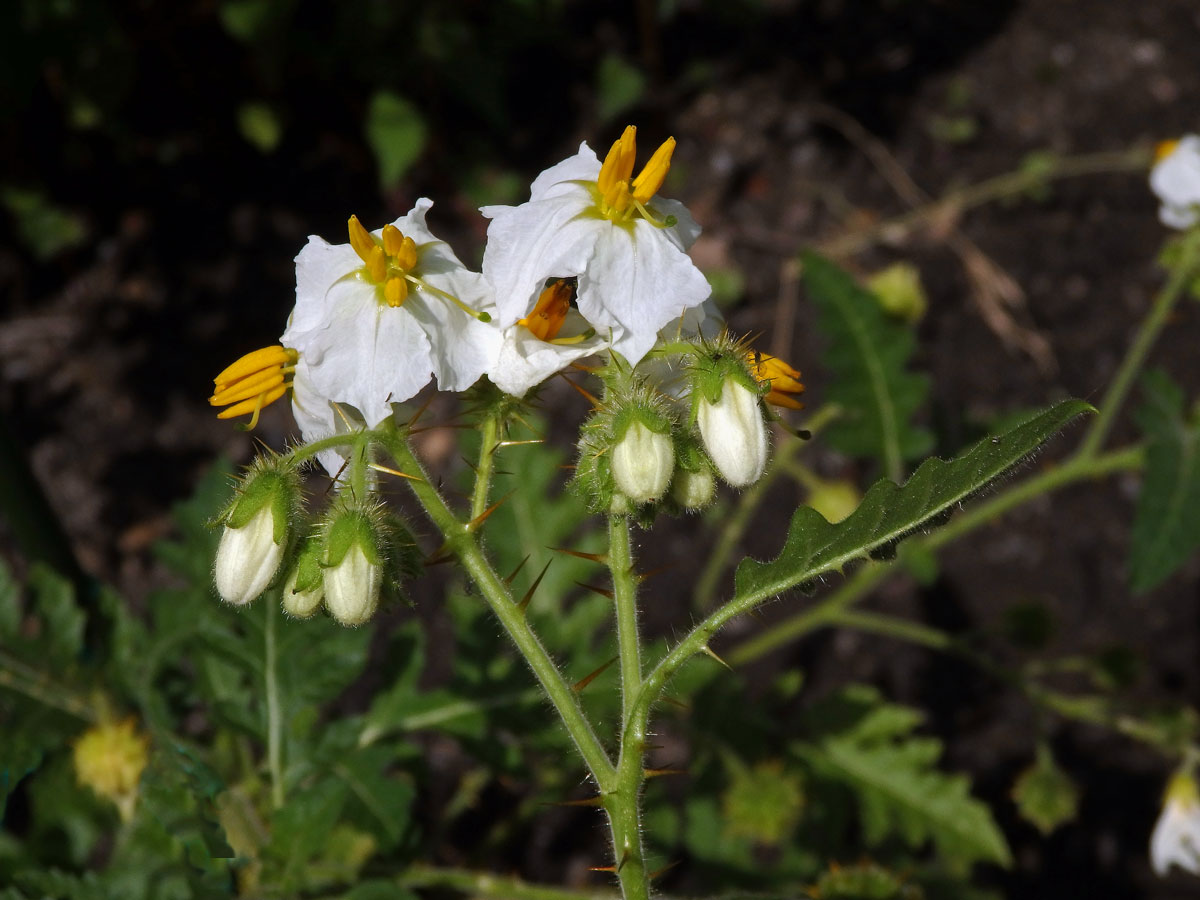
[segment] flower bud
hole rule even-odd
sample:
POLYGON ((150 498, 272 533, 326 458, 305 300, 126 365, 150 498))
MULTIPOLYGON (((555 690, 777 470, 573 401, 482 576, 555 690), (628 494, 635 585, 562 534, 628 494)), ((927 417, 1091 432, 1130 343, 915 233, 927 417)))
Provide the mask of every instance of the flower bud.
POLYGON ((306 618, 312 615, 325 597, 324 576, 321 566, 321 559, 323 548, 320 540, 311 537, 305 544, 299 555, 296 563, 285 582, 282 598, 282 606, 288 614, 300 618, 306 618))
POLYGON ((377 609, 380 595, 382 562, 380 551, 378 517, 372 508, 349 507, 335 511, 327 529, 324 541, 324 587, 326 608, 339 623, 348 626, 358 626, 368 621, 377 609))
POLYGON ((612 450, 611 470, 617 488, 637 504, 643 504, 657 499, 662 496, 671 480, 675 459, 674 449, 670 435, 654 431, 638 420, 633 420, 612 450))
POLYGON ((262 594, 275 578, 286 548, 290 522, 299 503, 299 490, 294 471, 277 465, 272 461, 259 461, 241 484, 238 494, 221 520, 225 526, 217 550, 214 571, 215 584, 222 599, 234 605, 244 605, 262 594))
POLYGON ((890 316, 914 325, 922 319, 928 309, 928 300, 920 279, 920 273, 916 266, 906 262, 898 262, 887 267, 868 279, 866 286, 876 298, 884 312, 890 316))
POLYGON ((733 487, 745 487, 755 482, 764 472, 768 454, 767 434, 758 394, 747 387, 737 377, 726 377, 716 401, 700 395, 696 407, 696 419, 706 451, 722 477, 733 487))
POLYGON ((671 487, 671 496, 680 507, 689 510, 697 510, 705 508, 713 501, 715 494, 715 479, 711 471, 704 469, 697 471, 677 469, 671 487))
POLYGON ((1152 834, 1150 851, 1152 865, 1156 874, 1164 877, 1174 864, 1194 874, 1200 874, 1200 858, 1195 850, 1200 839, 1200 788, 1191 772, 1186 769, 1182 769, 1174 775, 1169 783, 1163 799, 1163 807, 1152 834))

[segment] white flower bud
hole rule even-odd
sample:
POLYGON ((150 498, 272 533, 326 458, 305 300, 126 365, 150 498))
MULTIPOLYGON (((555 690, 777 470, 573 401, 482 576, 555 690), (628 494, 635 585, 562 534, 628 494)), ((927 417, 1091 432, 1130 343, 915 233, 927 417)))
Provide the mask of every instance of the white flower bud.
POLYGON ((1200 874, 1200 804, 1200 790, 1193 776, 1184 769, 1173 775, 1165 793, 1163 808, 1152 834, 1150 852, 1153 869, 1160 876, 1165 876, 1174 864, 1193 874, 1200 874))
POLYGON ((340 623, 347 626, 358 626, 369 620, 378 606, 380 587, 380 567, 369 560, 358 543, 351 546, 338 564, 326 569, 324 577, 326 607, 334 618, 340 623))
POLYGON ((257 598, 272 582, 282 559, 285 541, 276 543, 274 515, 270 504, 265 504, 243 525, 237 528, 226 524, 220 540, 215 560, 215 583, 222 600, 235 605, 243 605, 257 598))
POLYGON ((670 435, 653 431, 640 421, 633 421, 627 428, 623 437, 612 450, 611 469, 617 488, 635 503, 642 504, 658 499, 665 491, 670 482, 675 462, 674 448, 670 435))
POLYGON ((676 471, 671 488, 672 497, 682 508, 696 510, 709 506, 715 496, 715 479, 710 471, 706 469, 691 471, 681 469, 676 471))
POLYGON ((313 614, 324 598, 324 588, 322 580, 318 580, 315 586, 307 589, 297 586, 299 568, 292 571, 285 583, 282 599, 282 606, 288 614, 298 618, 307 618, 313 614))
POLYGON ((697 422, 706 451, 723 478, 733 487, 744 487, 756 482, 765 470, 768 453, 767 433, 758 395, 734 378, 726 378, 719 397, 714 404, 702 397, 697 405, 697 422))
POLYGON ((1187 135, 1177 141, 1170 141, 1160 146, 1157 160, 1151 172, 1150 183, 1152 189, 1161 201, 1159 216, 1161 222, 1168 227, 1179 229, 1191 228, 1200 218, 1200 135, 1187 135))

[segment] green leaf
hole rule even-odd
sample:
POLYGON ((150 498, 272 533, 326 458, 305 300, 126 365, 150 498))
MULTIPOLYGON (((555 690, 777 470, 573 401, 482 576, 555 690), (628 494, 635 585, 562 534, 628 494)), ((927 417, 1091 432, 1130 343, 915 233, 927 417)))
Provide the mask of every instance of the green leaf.
POLYGON ((1183 392, 1164 372, 1148 372, 1142 381, 1146 402, 1135 412, 1135 420, 1147 438, 1144 479, 1134 518, 1131 543, 1130 578, 1132 590, 1138 594, 1159 585, 1184 564, 1200 544, 1200 421, 1185 420, 1183 392))
POLYGON ((40 661, 52 665, 60 671, 74 663, 82 647, 85 622, 85 615, 75 602, 74 590, 70 582, 45 566, 38 564, 33 567, 30 573, 29 584, 34 596, 34 609, 41 620, 41 634, 39 643, 45 655, 40 661))
POLYGON ((879 459, 886 475, 898 481, 903 473, 903 461, 923 457, 933 445, 931 433, 912 424, 912 416, 928 401, 929 378, 906 370, 916 342, 911 328, 887 315, 876 296, 858 286, 850 275, 817 254, 803 254, 803 276, 809 295, 818 308, 819 326, 829 343, 821 360, 831 375, 826 400, 841 407, 843 414, 823 435, 830 445, 847 455, 879 459))
POLYGON ((387 189, 396 185, 424 150, 427 141, 428 131, 425 121, 417 108, 407 99, 387 91, 377 91, 371 99, 365 123, 366 138, 376 157, 382 187, 387 189))
POLYGON ((849 562, 869 555, 886 555, 901 540, 918 529, 936 524, 987 484, 1011 471, 1072 419, 1094 408, 1082 401, 1068 399, 1007 432, 985 439, 951 461, 928 458, 902 487, 882 478, 868 490, 856 512, 834 526, 809 507, 800 507, 793 516, 782 551, 776 559, 766 563, 747 558, 738 566, 735 582, 739 601, 772 597, 798 585, 802 586, 831 571, 839 571, 849 562))
POLYGON ((990 862, 1005 866, 1012 864, 1010 851, 988 808, 970 795, 967 777, 948 774, 935 768, 943 750, 940 741, 911 733, 921 718, 917 711, 883 702, 873 689, 855 685, 830 700, 825 707, 835 707, 844 698, 850 707, 846 715, 830 717, 836 721, 823 723, 819 710, 811 715, 817 733, 813 740, 796 745, 795 751, 813 767, 814 775, 845 784, 857 797, 865 843, 874 848, 890 837, 898 837, 913 849, 931 840, 946 859, 966 866, 976 862, 990 862))
POLYGON ((1048 748, 1043 745, 1039 748, 1035 762, 1018 776, 1013 788, 1012 796, 1022 817, 1032 824, 1044 835, 1048 835, 1062 825, 1076 818, 1079 804, 1079 790, 1068 775, 1057 765, 1048 748))

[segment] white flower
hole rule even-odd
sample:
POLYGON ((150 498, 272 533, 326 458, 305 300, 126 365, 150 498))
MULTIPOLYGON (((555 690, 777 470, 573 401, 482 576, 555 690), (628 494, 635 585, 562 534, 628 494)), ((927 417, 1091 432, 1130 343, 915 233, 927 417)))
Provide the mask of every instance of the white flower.
POLYGON ((733 487, 745 487, 755 482, 764 472, 768 455, 768 438, 758 395, 733 378, 726 378, 720 394, 715 403, 699 397, 696 409, 697 422, 706 451, 723 478, 733 487))
POLYGON ((1200 218, 1200 135, 1187 135, 1177 141, 1166 142, 1160 146, 1157 160, 1151 172, 1150 186, 1162 203, 1159 210, 1160 222, 1169 227, 1179 229, 1191 228, 1200 218))
POLYGON ((661 328, 707 298, 712 289, 686 253, 700 230, 682 204, 655 196, 669 168, 675 140, 665 142, 638 176, 633 178, 636 130, 631 125, 613 146, 603 165, 585 142, 577 154, 543 172, 532 184, 530 201, 516 207, 488 206, 480 211, 491 220, 482 270, 495 291, 501 327, 508 327, 531 313, 548 278, 578 277, 578 311, 599 334, 611 334, 614 349, 635 365, 653 345, 661 328))
POLYGON ((1194 874, 1200 874, 1200 794, 1195 779, 1188 772, 1181 770, 1173 776, 1165 792, 1163 809, 1153 831, 1150 848, 1151 861, 1156 875, 1165 876, 1173 863, 1194 874))
POLYGON ((543 289, 533 310, 529 315, 504 330, 498 354, 487 372, 489 379, 507 393, 519 397, 554 373, 562 370, 578 359, 601 352, 610 345, 609 337, 596 334, 570 304, 574 291, 572 283, 559 278, 543 289))
POLYGON ((463 391, 483 374, 499 349, 498 331, 486 324, 492 296, 483 277, 466 269, 447 245, 432 236, 424 220, 432 201, 422 198, 409 213, 377 232, 369 234, 354 216, 349 221, 349 244, 332 245, 313 235, 297 257, 297 304, 280 343, 298 352, 307 369, 310 414, 326 422, 320 403, 348 404, 361 414, 367 427, 375 427, 392 413, 391 405, 411 398, 435 376, 440 390, 463 391))
POLYGON ((222 599, 233 605, 243 605, 259 597, 272 582, 281 562, 285 541, 275 542, 275 520, 271 503, 266 503, 241 527, 225 526, 217 550, 214 573, 215 584, 222 599))

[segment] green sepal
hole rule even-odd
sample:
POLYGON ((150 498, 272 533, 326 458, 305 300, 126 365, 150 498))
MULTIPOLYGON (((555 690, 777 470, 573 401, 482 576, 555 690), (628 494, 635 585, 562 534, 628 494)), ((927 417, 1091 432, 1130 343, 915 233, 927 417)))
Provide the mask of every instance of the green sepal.
POLYGON ((354 507, 340 506, 331 511, 324 532, 324 557, 321 565, 327 568, 335 567, 341 563, 353 547, 358 546, 370 564, 378 566, 383 564, 378 541, 377 516, 366 507, 354 507))
POLYGON ((315 590, 320 586, 323 578, 322 565, 323 544, 319 535, 310 535, 303 543, 297 557, 294 568, 296 575, 294 589, 299 592, 307 592, 315 590))
POLYGON ((301 505, 301 492, 298 472, 295 466, 283 461, 282 457, 271 455, 257 458, 237 484, 235 496, 215 524, 237 529, 246 526, 264 507, 269 506, 273 517, 273 539, 276 544, 282 544, 301 505))
POLYGON ((702 400, 715 405, 722 396, 726 382, 732 380, 759 396, 765 395, 770 387, 762 384, 754 377, 747 364, 748 347, 724 334, 723 336, 707 344, 702 352, 695 356, 690 365, 690 385, 691 409, 689 421, 695 421, 698 403, 702 400))

